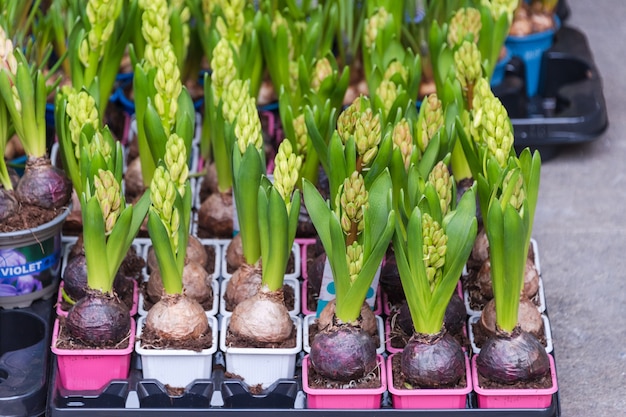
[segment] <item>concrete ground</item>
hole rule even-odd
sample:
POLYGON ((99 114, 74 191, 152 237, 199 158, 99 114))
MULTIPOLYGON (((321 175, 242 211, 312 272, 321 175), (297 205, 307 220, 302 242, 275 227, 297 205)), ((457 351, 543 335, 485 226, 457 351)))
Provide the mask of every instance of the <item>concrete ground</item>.
POLYGON ((568 0, 571 13, 566 23, 581 30, 587 37, 603 81, 609 120, 609 128, 593 142, 563 147, 557 156, 543 164, 539 199, 533 234, 538 244, 548 309, 551 320, 563 417, 588 416, 605 417, 626 416, 626 319, 624 306, 626 302, 626 221, 624 210, 626 203, 626 140, 626 73, 623 58, 626 48, 626 2, 619 0, 590 1, 586 0, 568 0))

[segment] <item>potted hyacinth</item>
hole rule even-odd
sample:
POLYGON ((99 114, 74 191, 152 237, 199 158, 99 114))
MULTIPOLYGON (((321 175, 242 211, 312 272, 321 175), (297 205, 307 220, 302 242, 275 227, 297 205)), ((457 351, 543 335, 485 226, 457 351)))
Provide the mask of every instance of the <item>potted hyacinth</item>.
MULTIPOLYGON (((412 335, 402 352, 389 356, 387 369, 390 391, 394 408, 465 408, 467 394, 472 390, 468 359, 460 344, 446 329, 444 318, 449 300, 453 297, 465 263, 469 255, 476 235, 477 225, 475 216, 476 206, 473 188, 469 189, 457 204, 453 201, 454 179, 443 162, 438 162, 426 181, 413 173, 398 205, 400 214, 397 219, 393 243, 395 257, 412 321, 412 335)), ((418 168, 413 164, 412 171, 418 168)))
POLYGON ((337 193, 335 210, 323 199, 314 185, 304 181, 304 199, 316 229, 326 252, 332 273, 335 295, 334 303, 329 303, 318 320, 318 332, 312 341, 310 354, 305 356, 303 363, 303 383, 310 408, 379 408, 381 395, 386 389, 386 378, 382 357, 376 355, 376 346, 365 326, 365 311, 370 312, 369 308, 362 308, 369 289, 392 236, 395 214, 391 207, 391 180, 388 171, 384 170, 367 189, 362 175, 354 170, 341 184, 337 193), (380 379, 375 389, 359 388, 354 382, 371 380, 380 379), (324 381, 321 385, 312 383, 318 380, 324 381))
MULTIPOLYGON (((99 389, 112 379, 127 378, 135 334, 135 324, 126 305, 120 302, 113 288, 113 283, 121 265, 149 209, 149 192, 134 205, 126 204, 122 193, 121 180, 122 173, 121 164, 118 158, 105 159, 103 149, 98 147, 102 142, 95 141, 95 146, 85 146, 81 151, 81 166, 85 168, 81 197, 83 221, 83 241, 87 270, 88 293, 73 305, 66 318, 60 317, 55 320, 51 347, 57 358, 60 382, 66 389, 99 389)), ((115 156, 121 156, 121 145, 116 141, 115 156)))
MULTIPOLYGON (((284 302, 283 283, 296 232, 300 207, 300 192, 295 188, 302 159, 294 153, 290 141, 286 140, 281 143, 274 161, 273 183, 264 175, 259 186, 257 203, 259 240, 261 252, 261 282, 256 294, 239 302, 234 309, 231 316, 224 318, 220 338, 220 349, 225 352, 226 370, 243 378, 244 382, 250 386, 259 384, 265 388, 280 378, 290 378, 295 374, 296 358, 301 349, 302 341, 302 331, 300 317, 292 317, 284 302), (264 365, 259 369, 260 361, 264 365)), ((250 152, 247 156, 257 158, 258 152, 251 143, 247 146, 250 152)), ((240 163, 245 163, 246 155, 240 163)), ((235 160, 235 168, 240 164, 235 160)))
POLYGON ((46 99, 53 86, 48 87, 41 68, 29 65, 20 47, 15 47, 0 28, 0 39, 2 46, 0 68, 0 98, 2 109, 3 127, 2 152, 7 139, 9 125, 14 129, 26 153, 27 159, 24 174, 14 184, 4 163, 0 173, 2 185, 0 189, 0 208, 2 208, 0 238, 0 252, 3 258, 9 260, 1 276, 0 304, 9 307, 28 306, 33 300, 52 294, 56 289, 61 251, 60 237, 62 225, 69 212, 71 183, 63 171, 52 166, 48 154, 46 138, 45 105, 46 99))
POLYGON ((161 297, 139 321, 137 342, 135 348, 142 359, 144 378, 154 378, 173 387, 184 387, 196 378, 210 378, 212 370, 212 358, 217 348, 217 319, 207 314, 197 299, 186 275, 195 274, 186 257, 192 199, 186 163, 186 153, 183 140, 173 133, 168 140, 164 161, 160 163, 155 172, 150 187, 151 202, 148 220, 148 229, 159 267, 162 293, 161 297))

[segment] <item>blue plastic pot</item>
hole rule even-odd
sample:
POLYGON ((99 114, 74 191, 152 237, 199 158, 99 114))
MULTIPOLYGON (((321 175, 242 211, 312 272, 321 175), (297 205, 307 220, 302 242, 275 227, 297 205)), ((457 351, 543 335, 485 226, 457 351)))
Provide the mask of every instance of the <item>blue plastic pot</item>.
POLYGON ((550 30, 525 36, 508 36, 505 42, 506 48, 510 51, 512 56, 517 56, 521 58, 525 65, 525 76, 526 92, 528 97, 532 97, 536 95, 538 91, 543 53, 552 46, 555 32, 560 28, 560 21, 555 14, 555 28, 550 30))
POLYGON ((507 48, 505 56, 496 63, 490 82, 491 87, 495 87, 502 83, 506 72, 506 67, 512 56, 508 48, 507 48))

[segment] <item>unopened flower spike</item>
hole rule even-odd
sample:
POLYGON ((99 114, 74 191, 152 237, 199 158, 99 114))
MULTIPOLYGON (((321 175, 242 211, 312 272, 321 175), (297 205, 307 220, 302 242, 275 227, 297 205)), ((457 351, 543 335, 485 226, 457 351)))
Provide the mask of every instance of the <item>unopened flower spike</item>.
POLYGON ((426 271, 430 284, 431 291, 433 291, 443 276, 443 267, 445 264, 445 259, 447 248, 447 244, 448 238, 440 224, 436 221, 427 213, 422 213, 422 220, 423 246, 423 258, 426 271))
POLYGON ((482 62, 481 54, 476 44, 465 40, 458 49, 454 53, 454 63, 456 70, 456 79, 460 82, 464 97, 467 103, 471 103, 473 99, 473 94, 474 86, 478 79, 482 77, 483 73, 481 62, 482 62))
POLYGON ((261 150, 263 142, 261 122, 260 121, 256 105, 256 100, 252 97, 248 97, 241 110, 237 118, 235 129, 235 135, 237 139, 238 148, 240 153, 244 154, 249 144, 255 145, 253 146, 261 150))
POLYGON ((250 96, 249 91, 250 81, 246 80, 235 79, 227 84, 222 97, 223 102, 222 111, 224 118, 227 122, 232 124, 250 96))
POLYGON ((414 143, 409 124, 406 118, 402 118, 399 122, 394 125, 392 136, 393 144, 394 148, 400 149, 405 170, 408 170, 411 162, 411 158, 414 148, 414 143))
POLYGON ((166 167, 171 179, 176 186, 182 198, 185 194, 185 185, 187 181, 189 173, 189 169, 187 163, 187 154, 184 140, 176 134, 171 134, 167 142, 164 159, 166 167))
POLYGON ((439 161, 429 174, 428 181, 434 186, 439 198, 440 206, 443 218, 449 212, 452 201, 452 192, 453 188, 450 173, 447 166, 443 161, 439 161))
POLYGON ((395 101, 398 96, 398 86, 392 81, 388 79, 383 79, 380 83, 376 90, 376 96, 381 99, 383 108, 382 108, 385 118, 389 113, 395 101))
MULTIPOLYGON (((474 126, 480 142, 482 146, 486 146, 488 154, 493 156, 501 167, 506 166, 514 141, 514 135, 508 114, 506 109, 499 99, 492 94, 487 94, 481 101, 479 109, 475 112, 479 115, 474 120, 474 126)), ((489 157, 485 154, 484 158, 485 160, 489 157)))
POLYGON ((275 167, 273 172, 274 180, 274 186, 285 202, 288 213, 292 204, 291 200, 292 194, 298 182, 300 169, 302 165, 302 157, 293 152, 290 140, 283 140, 280 145, 275 160, 275 167))
POLYGON ((180 221, 180 213, 175 209, 176 191, 176 187, 172 181, 169 173, 165 167, 159 166, 155 171, 150 187, 150 194, 153 210, 157 213, 167 232, 170 241, 170 245, 175 254, 178 247, 178 232, 180 221))
POLYGON ((104 47, 112 36, 115 26, 115 22, 121 11, 123 3, 122 0, 91 0, 87 2, 86 13, 90 25, 90 29, 87 33, 80 46, 79 51, 80 60, 86 68, 90 65, 90 54, 96 54, 100 59, 105 53, 104 47))
POLYGON ((365 229, 364 216, 364 212, 368 206, 368 192, 365 187, 365 183, 362 175, 355 170, 349 177, 345 179, 336 197, 337 200, 336 205, 341 226, 346 236, 346 244, 350 245, 357 240, 358 235, 365 229))
POLYGON ((311 82, 311 89, 317 93, 322 83, 325 79, 333 74, 333 69, 330 62, 329 62, 328 58, 324 57, 316 61, 311 82))
POLYGON ((245 0, 221 0, 221 7, 223 16, 218 16, 216 23, 216 28, 221 38, 225 38, 238 49, 241 45, 243 41, 245 18, 244 16, 245 0))
POLYGON ((111 171, 99 169, 98 171, 98 175, 93 178, 94 184, 95 195, 99 203, 105 223, 105 234, 108 235, 112 232, 114 226, 121 212, 122 207, 121 200, 121 188, 111 171))
POLYGON ((75 155, 77 159, 80 157, 80 151, 79 144, 81 131, 85 125, 92 125, 94 129, 98 129, 100 124, 98 111, 96 107, 95 99, 85 91, 77 91, 70 87, 64 87, 63 91, 67 96, 67 101, 66 112, 70 119, 69 124, 70 136, 75 148, 75 155))
POLYGON ((417 144, 421 152, 423 153, 434 136, 444 125, 444 119, 443 106, 441 101, 435 93, 429 95, 423 100, 417 124, 417 144))
POLYGON ((447 39, 448 44, 452 49, 459 45, 465 40, 467 36, 471 34, 473 43, 477 43, 482 25, 481 20, 481 15, 479 10, 471 7, 459 8, 451 19, 449 25, 447 39))
POLYGON ((375 44, 378 36, 379 31, 383 29, 391 19, 391 17, 384 7, 379 7, 375 13, 368 19, 365 24, 364 37, 364 44, 369 50, 375 44))
POLYGON ((217 104, 222 97, 223 92, 226 88, 237 76, 237 69, 234 62, 234 55, 229 41, 222 37, 218 42, 214 49, 211 64, 212 72, 211 77, 214 100, 217 104))

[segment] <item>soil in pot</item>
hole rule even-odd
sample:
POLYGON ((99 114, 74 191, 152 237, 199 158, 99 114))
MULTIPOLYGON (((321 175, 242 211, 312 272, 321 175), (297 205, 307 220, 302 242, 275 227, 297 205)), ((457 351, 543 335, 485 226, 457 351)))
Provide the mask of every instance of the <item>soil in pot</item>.
MULTIPOLYGON (((395 354, 392 359, 393 383, 394 388, 399 389, 421 389, 418 387, 414 387, 408 388, 409 384, 408 384, 404 375, 401 369, 401 354, 395 354)), ((467 375, 464 375, 457 383, 451 386, 440 388, 455 389, 459 389, 467 387, 467 375)))
POLYGON ((357 380, 353 380, 348 383, 331 380, 319 374, 308 361, 308 386, 313 389, 375 389, 381 387, 381 375, 380 377, 381 368, 378 366, 361 378, 357 380))
POLYGON ((42 225, 51 221, 61 214, 66 208, 58 208, 46 209, 29 205, 21 205, 19 210, 0 224, 0 233, 7 232, 13 232, 30 229, 42 225))

